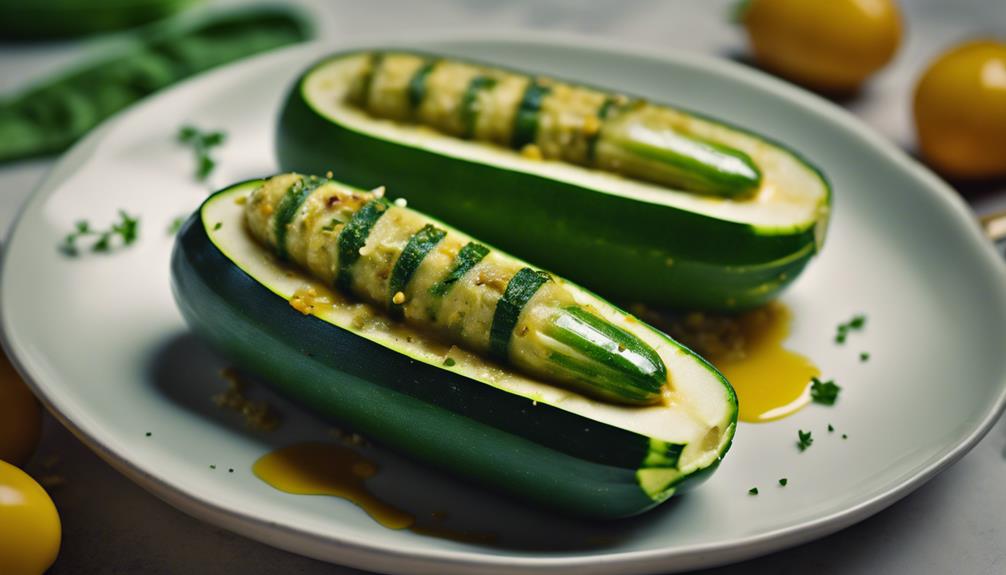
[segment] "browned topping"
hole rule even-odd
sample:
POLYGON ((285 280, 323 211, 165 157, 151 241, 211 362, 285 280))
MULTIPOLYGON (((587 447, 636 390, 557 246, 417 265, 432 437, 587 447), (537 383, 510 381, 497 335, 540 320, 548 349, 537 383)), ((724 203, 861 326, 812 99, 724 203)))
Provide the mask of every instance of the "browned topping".
POLYGON ((527 144, 522 148, 520 152, 523 157, 534 160, 543 160, 543 154, 541 150, 537 145, 533 144, 527 144))
POLYGON ((242 415, 247 427, 262 431, 273 431, 279 426, 281 419, 279 415, 271 405, 265 401, 254 401, 247 398, 245 394, 248 384, 233 367, 228 367, 220 371, 220 376, 228 382, 228 388, 224 391, 213 396, 212 400, 217 406, 235 411, 242 415))

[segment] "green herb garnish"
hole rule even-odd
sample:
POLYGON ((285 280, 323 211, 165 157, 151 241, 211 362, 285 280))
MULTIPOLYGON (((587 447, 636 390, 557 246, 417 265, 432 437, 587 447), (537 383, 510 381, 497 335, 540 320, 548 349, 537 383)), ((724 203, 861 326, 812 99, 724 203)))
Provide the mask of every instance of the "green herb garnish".
POLYGON ((860 331, 865 327, 866 321, 866 316, 862 314, 858 314, 847 322, 838 325, 835 337, 835 343, 842 344, 845 342, 850 331, 860 331))
POLYGON ((848 438, 847 434, 842 434, 842 439, 844 440, 848 438))
POLYGON ((810 395, 813 401, 825 405, 834 405, 841 389, 833 380, 823 381, 815 377, 812 380, 810 395))
POLYGON ((788 483, 788 478, 780 478, 778 481, 779 485, 785 487, 788 483))
POLYGON ((171 223, 168 228, 168 234, 173 235, 177 234, 180 230, 186 219, 186 216, 177 216, 171 223))
POLYGON ((195 176, 197 180, 204 181, 216 167, 216 163, 209 153, 211 149, 223 144, 226 137, 224 133, 219 131, 204 132, 194 126, 186 125, 179 130, 178 141, 192 147, 195 153, 197 165, 195 176))
POLYGON ((748 490, 748 494, 751 495, 758 495, 759 491, 757 487, 752 487, 752 488, 748 490))
POLYGON ((861 362, 867 362, 870 358, 870 353, 866 352, 861 352, 859 357, 861 362))
POLYGON ((139 225, 139 218, 128 215, 124 210, 118 210, 119 220, 106 229, 102 230, 94 229, 88 221, 82 220, 77 222, 73 231, 65 236, 60 249, 66 256, 75 257, 81 253, 77 242, 82 238, 89 237, 97 238, 90 247, 90 251, 98 253, 106 253, 111 251, 113 241, 116 237, 120 238, 122 247, 133 244, 138 237, 139 225))
POLYGON ((222 222, 218 222, 214 224, 213 231, 216 231, 222 228, 222 222))
POLYGON ((811 431, 798 430, 798 447, 801 452, 805 451, 808 447, 812 445, 813 441, 812 435, 811 431))
POLYGON ((828 432, 834 432, 834 427, 829 423, 827 427, 828 432))
POLYGON ((444 360, 443 365, 448 367, 452 367, 456 365, 456 361, 452 358, 449 357, 444 360))

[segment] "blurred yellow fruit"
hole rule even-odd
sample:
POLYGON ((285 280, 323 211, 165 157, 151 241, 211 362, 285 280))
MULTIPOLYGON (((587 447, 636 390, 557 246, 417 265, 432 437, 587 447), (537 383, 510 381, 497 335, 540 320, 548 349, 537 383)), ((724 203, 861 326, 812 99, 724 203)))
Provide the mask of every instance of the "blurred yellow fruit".
POLYGON ((948 176, 960 178, 990 178, 1006 175, 1006 42, 991 40, 976 40, 958 46, 943 54, 932 63, 917 85, 914 97, 914 115, 920 150, 923 156, 935 169, 948 176))
POLYGON ((37 400, 22 381, 5 355, 0 349, 0 459, 19 466, 27 461, 33 452, 38 441, 41 428, 41 409, 37 400))
POLYGON ((7 575, 42 575, 55 560, 61 544, 61 525, 59 516, 52 501, 44 489, 28 475, 13 465, 0 460, 0 573, 7 575))
POLYGON ((747 30, 756 61, 763 67, 815 90, 832 93, 854 92, 868 77, 888 63, 896 52, 902 36, 901 15, 895 0, 751 0, 744 8, 741 17, 747 30))

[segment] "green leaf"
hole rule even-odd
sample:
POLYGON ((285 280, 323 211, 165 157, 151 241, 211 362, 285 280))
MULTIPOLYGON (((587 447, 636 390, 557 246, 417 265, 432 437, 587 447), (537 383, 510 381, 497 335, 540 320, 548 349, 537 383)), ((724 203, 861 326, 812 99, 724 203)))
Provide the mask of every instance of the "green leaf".
POLYGON ((190 125, 181 127, 178 134, 178 141, 193 148, 196 160, 196 167, 195 176, 197 180, 204 182, 216 167, 216 163, 210 154, 211 149, 222 145, 226 138, 226 134, 221 131, 204 132, 198 128, 190 125))
POLYGON ((97 240, 89 247, 91 251, 97 253, 106 253, 111 251, 114 238, 120 238, 122 245, 127 246, 133 244, 138 237, 139 229, 139 218, 131 216, 123 210, 118 211, 119 220, 104 230, 97 230, 91 227, 90 223, 85 220, 77 221, 74 226, 74 230, 66 235, 58 248, 61 252, 70 257, 79 257, 78 239, 87 236, 97 236, 97 240))
POLYGON ((813 440, 811 431, 798 430, 798 447, 801 452, 805 451, 809 447, 813 444, 813 440))
POLYGON ((198 134, 198 130, 194 127, 190 125, 185 125, 180 128, 178 135, 178 140, 186 143, 194 141, 198 134))
POLYGON ((168 228, 168 234, 173 235, 177 234, 186 220, 186 216, 177 216, 171 223, 168 228))
POLYGON ((816 403, 830 406, 835 404, 839 393, 841 389, 833 380, 826 381, 822 381, 814 376, 812 383, 810 392, 812 400, 816 403))

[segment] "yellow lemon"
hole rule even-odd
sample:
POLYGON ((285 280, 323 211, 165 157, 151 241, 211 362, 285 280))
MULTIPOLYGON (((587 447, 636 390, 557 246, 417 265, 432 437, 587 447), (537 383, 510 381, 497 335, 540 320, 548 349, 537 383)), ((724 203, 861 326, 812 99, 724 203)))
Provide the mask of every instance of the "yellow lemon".
POLYGON ((755 60, 762 66, 782 76, 816 90, 834 93, 855 91, 868 77, 887 64, 897 51, 902 35, 902 20, 899 8, 894 0, 752 0, 743 8, 742 21, 748 33, 755 60))
POLYGON ((42 575, 56 559, 61 544, 61 523, 54 504, 44 489, 28 475, 13 465, 0 460, 0 573, 7 575, 42 575))
POLYGON ((964 178, 988 178, 1006 175, 1006 42, 991 40, 976 40, 957 46, 937 58, 923 75, 916 88, 914 98, 914 116, 921 154, 935 169, 951 177, 964 178))

